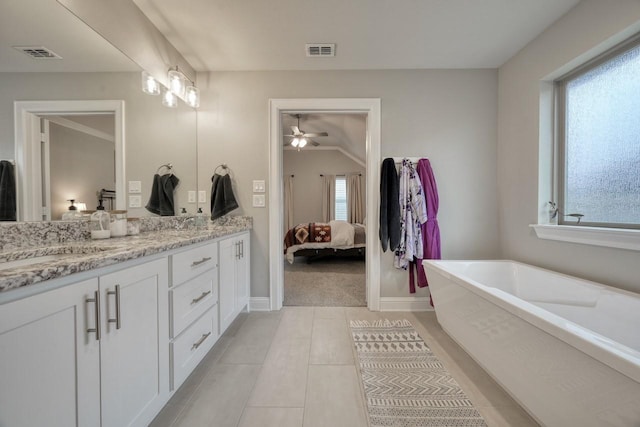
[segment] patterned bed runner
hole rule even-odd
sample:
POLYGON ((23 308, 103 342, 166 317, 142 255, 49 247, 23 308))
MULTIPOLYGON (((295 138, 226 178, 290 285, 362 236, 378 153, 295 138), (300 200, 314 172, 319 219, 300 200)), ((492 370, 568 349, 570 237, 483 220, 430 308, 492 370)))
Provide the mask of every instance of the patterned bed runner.
POLYGON ((412 427, 486 427, 486 423, 457 383, 431 351, 418 334, 409 321, 405 320, 396 321, 382 320, 371 323, 366 321, 351 321, 352 336, 356 347, 367 404, 371 427, 393 426, 412 427))

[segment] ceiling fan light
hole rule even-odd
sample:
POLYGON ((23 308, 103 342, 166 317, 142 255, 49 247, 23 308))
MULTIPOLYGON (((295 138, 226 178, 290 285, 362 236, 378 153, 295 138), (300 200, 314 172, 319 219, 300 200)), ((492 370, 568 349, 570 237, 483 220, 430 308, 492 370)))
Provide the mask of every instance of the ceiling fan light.
POLYGON ((302 148, 306 146, 307 144, 307 140, 304 138, 300 138, 298 146, 300 147, 298 148, 302 148))
POLYGON ((294 138, 292 142, 291 143, 292 146, 294 147, 298 147, 299 143, 300 145, 300 140, 298 138, 294 138))

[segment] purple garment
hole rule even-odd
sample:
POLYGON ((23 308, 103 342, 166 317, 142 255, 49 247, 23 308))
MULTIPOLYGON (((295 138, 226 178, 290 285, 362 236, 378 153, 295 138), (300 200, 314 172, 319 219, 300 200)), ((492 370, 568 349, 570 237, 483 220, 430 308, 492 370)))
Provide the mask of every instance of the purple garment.
MULTIPOLYGON (((419 159, 417 166, 417 173, 420 179, 427 206, 427 222, 422 224, 423 250, 423 259, 441 259, 441 250, 440 233, 437 218, 439 203, 436 181, 429 160, 427 159, 419 159)), ((421 260, 416 258, 412 264, 416 266, 418 287, 424 287, 428 286, 427 278, 421 260)), ((410 292, 415 293, 414 275, 413 265, 410 271, 410 292)), ((431 304, 433 307, 433 302, 431 299, 431 304)))

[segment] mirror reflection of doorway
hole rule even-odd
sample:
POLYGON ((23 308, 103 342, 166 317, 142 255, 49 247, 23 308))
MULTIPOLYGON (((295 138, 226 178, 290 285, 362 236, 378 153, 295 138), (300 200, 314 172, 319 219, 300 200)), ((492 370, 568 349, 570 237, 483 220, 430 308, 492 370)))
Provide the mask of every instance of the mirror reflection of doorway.
POLYGON ((365 263, 366 241, 365 227, 366 161, 366 147, 367 115, 362 113, 282 113, 281 118, 284 136, 283 144, 284 222, 286 252, 284 259, 284 305, 295 306, 305 305, 316 306, 366 306, 366 267, 365 263))
MULTIPOLYGON (((103 189, 115 192, 115 145, 114 141, 115 119, 113 112, 103 114, 41 116, 41 127, 43 134, 41 161, 43 173, 43 215, 45 220, 60 220, 74 199, 75 206, 95 209, 98 204, 98 194, 103 189)), ((105 208, 114 209, 113 200, 105 198, 105 208)))

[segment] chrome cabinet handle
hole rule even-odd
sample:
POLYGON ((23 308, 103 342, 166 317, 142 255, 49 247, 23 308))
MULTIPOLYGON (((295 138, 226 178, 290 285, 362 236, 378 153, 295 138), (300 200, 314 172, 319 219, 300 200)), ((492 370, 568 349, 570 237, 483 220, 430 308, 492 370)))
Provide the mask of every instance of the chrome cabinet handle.
POLYGON ((204 263, 212 259, 211 257, 204 257, 199 261, 194 261, 191 265, 191 267, 194 267, 204 263))
POLYGON ((207 333, 202 335, 202 336, 197 342, 193 344, 191 350, 197 349, 211 334, 211 332, 209 332, 207 333))
POLYGON ((94 298, 86 298, 86 303, 90 303, 93 302, 95 306, 95 328, 88 328, 86 333, 95 333, 96 337, 96 340, 100 340, 101 336, 100 327, 100 295, 99 291, 94 291, 94 298))
POLYGON ((244 258, 244 241, 242 240, 239 241, 241 250, 240 258, 244 258))
POLYGON ((115 287, 115 291, 107 291, 107 295, 115 295, 115 299, 116 317, 115 319, 108 318, 108 322, 111 323, 116 323, 116 329, 120 329, 121 328, 121 324, 120 301, 120 285, 116 285, 115 287))
POLYGON ((204 292, 198 297, 192 300, 191 304, 193 304, 197 303, 207 296, 207 295, 211 294, 212 291, 209 290, 209 291, 204 292))

